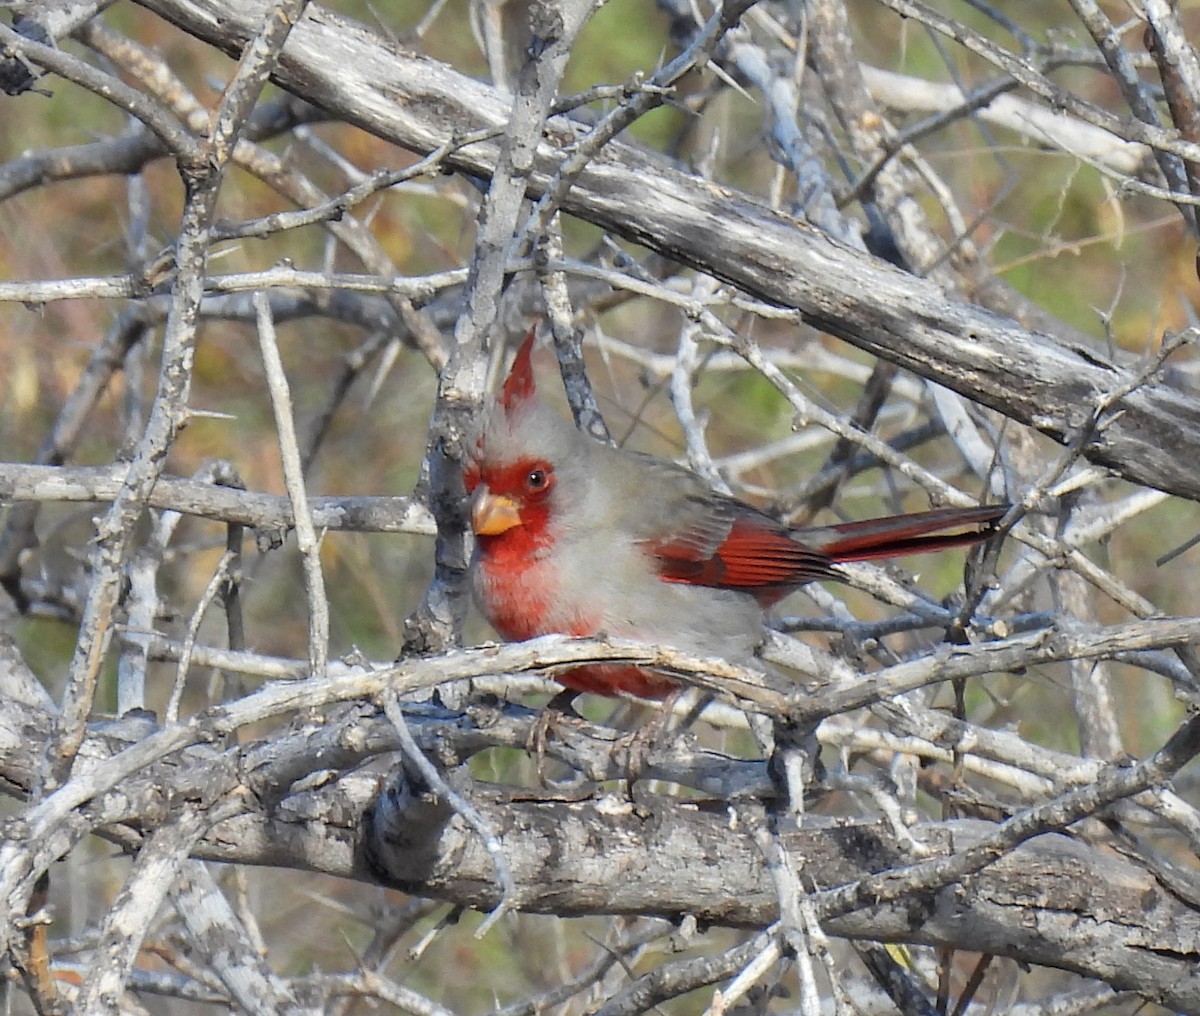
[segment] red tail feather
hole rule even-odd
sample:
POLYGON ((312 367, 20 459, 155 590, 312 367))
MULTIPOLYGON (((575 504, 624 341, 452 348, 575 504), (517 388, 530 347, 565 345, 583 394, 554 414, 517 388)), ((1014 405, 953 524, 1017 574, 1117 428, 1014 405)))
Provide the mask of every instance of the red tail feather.
POLYGON ((916 514, 894 516, 835 525, 816 530, 821 536, 813 540, 803 529, 795 533, 797 538, 818 549, 835 562, 846 562, 918 553, 975 543, 988 534, 1007 510, 1007 506, 997 505, 972 508, 944 508, 916 514))

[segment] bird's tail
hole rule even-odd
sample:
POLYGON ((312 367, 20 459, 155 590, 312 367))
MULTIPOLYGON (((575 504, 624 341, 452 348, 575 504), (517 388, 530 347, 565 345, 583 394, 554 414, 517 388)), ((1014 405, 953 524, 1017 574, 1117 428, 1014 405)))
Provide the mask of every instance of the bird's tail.
POLYGON ((999 521, 1009 509, 1008 504, 967 508, 942 508, 923 512, 795 530, 793 536, 808 546, 820 551, 834 562, 847 562, 912 554, 971 544, 984 539, 995 532, 999 521))

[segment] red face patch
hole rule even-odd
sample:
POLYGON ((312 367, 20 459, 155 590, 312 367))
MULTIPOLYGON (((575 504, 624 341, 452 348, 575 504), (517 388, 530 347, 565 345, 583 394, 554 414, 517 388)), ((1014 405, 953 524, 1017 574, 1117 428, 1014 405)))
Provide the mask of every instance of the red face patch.
POLYGON ((472 491, 483 482, 492 493, 510 498, 518 507, 521 523, 496 535, 476 537, 482 552, 491 562, 504 558, 512 567, 549 542, 551 515, 549 497, 554 485, 554 473, 549 463, 539 459, 523 459, 501 466, 485 465, 477 468, 474 477, 467 477, 468 491, 472 491))
POLYGON ((554 485, 554 469, 545 459, 523 458, 513 462, 497 466, 487 465, 478 468, 478 480, 485 483, 493 493, 510 497, 524 509, 528 507, 532 508, 546 500, 554 485))

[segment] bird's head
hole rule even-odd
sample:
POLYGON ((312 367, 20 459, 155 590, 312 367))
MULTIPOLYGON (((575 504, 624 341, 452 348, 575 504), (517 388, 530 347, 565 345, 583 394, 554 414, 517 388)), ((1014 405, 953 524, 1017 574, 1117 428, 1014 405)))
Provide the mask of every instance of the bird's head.
POLYGON ((470 515, 472 530, 482 543, 501 539, 533 550, 548 541, 556 505, 556 490, 564 464, 569 463, 580 438, 579 432, 538 397, 532 363, 534 336, 532 329, 519 349, 497 398, 483 415, 473 441, 469 441, 464 480, 467 491, 471 496, 470 515))

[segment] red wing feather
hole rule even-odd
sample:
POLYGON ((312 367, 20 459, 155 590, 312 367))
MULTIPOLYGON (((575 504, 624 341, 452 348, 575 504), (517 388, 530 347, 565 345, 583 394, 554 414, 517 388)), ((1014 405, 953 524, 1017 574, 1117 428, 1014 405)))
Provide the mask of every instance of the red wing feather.
POLYGON ((705 553, 694 539, 684 538, 675 541, 656 543, 652 549, 657 559, 660 574, 664 580, 747 592, 764 602, 772 602, 798 586, 814 579, 831 577, 830 558, 793 540, 783 528, 765 516, 747 514, 732 519, 726 536, 711 553, 705 553))

